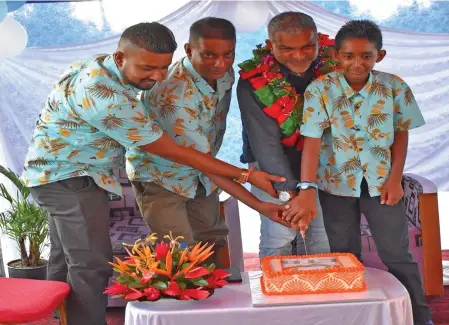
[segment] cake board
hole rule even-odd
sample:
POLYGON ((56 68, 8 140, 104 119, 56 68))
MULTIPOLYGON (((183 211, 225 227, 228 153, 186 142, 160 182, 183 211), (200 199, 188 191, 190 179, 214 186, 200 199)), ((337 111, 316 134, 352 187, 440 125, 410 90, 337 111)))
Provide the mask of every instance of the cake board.
POLYGON ((365 281, 369 290, 363 292, 343 293, 315 294, 293 295, 281 295, 277 296, 271 295, 265 295, 262 293, 260 279, 262 275, 261 271, 248 272, 251 292, 252 306, 255 307, 270 307, 279 306, 300 305, 321 304, 344 303, 364 302, 373 301, 381 301, 388 300, 382 289, 376 284, 376 280, 373 275, 365 271, 365 281))

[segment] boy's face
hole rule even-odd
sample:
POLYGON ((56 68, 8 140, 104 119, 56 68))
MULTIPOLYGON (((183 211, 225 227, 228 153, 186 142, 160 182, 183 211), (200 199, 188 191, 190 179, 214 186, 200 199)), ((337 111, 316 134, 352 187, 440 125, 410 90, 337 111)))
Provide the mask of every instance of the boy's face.
POLYGON ((367 39, 361 38, 350 38, 343 41, 339 50, 334 52, 334 58, 339 61, 344 73, 345 77, 350 84, 362 84, 366 83, 370 73, 373 69, 374 65, 382 60, 386 54, 386 50, 377 50, 375 45, 367 39))

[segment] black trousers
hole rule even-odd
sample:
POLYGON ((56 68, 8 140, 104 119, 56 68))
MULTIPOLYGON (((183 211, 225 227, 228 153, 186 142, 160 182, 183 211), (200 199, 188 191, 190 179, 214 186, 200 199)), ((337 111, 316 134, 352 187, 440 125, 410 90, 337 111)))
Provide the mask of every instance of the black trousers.
POLYGON ((387 267, 389 272, 395 276, 405 287, 408 291, 411 298, 415 325, 421 324, 431 319, 431 312, 425 301, 425 297, 418 267, 409 250, 408 224, 404 206, 402 200, 394 206, 382 205, 379 196, 373 198, 369 195, 367 182, 363 180, 361 187, 361 194, 360 198, 337 196, 320 190, 319 197, 323 212, 324 224, 329 240, 331 252, 347 252, 352 253, 361 259, 361 236, 360 225, 361 213, 365 215, 367 221, 380 258, 387 267))

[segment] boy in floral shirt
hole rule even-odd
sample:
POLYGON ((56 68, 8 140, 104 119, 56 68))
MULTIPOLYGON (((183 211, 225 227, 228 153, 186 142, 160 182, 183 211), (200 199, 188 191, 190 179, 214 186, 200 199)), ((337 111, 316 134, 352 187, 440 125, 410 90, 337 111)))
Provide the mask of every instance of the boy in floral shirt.
POLYGON ((350 252, 361 258, 360 219, 363 212, 367 220, 380 257, 389 270, 408 289, 412 302, 415 325, 432 325, 431 312, 426 304, 418 267, 409 251, 408 225, 403 202, 402 179, 408 144, 408 131, 421 126, 425 123, 411 90, 405 81, 394 75, 374 70, 374 65, 385 57, 386 51, 382 49, 382 35, 378 26, 369 21, 350 21, 341 28, 335 39, 335 59, 340 62, 342 70, 330 73, 313 82, 306 90, 303 119, 301 133, 305 138, 301 169, 301 181, 316 185, 303 191, 290 202, 291 209, 284 213, 284 219, 292 224, 307 223, 316 216, 317 207, 314 198, 318 189, 327 234, 332 252, 350 252))

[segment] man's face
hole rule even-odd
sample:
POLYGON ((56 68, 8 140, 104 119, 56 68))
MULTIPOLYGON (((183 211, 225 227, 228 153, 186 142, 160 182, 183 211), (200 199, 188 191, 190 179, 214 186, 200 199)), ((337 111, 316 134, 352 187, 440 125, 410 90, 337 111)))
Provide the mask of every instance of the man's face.
POLYGON ((234 62, 235 56, 235 41, 229 40, 199 38, 196 42, 188 43, 185 46, 186 53, 196 72, 202 76, 206 81, 211 82, 223 77, 231 68, 234 62))
POLYGON ((335 51, 334 56, 337 61, 339 61, 345 76, 349 84, 358 85, 366 83, 370 73, 373 69, 375 64, 381 61, 385 57, 386 53, 384 50, 378 51, 375 45, 367 39, 361 38, 350 38, 343 41, 338 51, 335 51))
POLYGON ((296 32, 289 33, 285 32, 276 32, 273 39, 267 40, 267 44, 271 47, 272 54, 275 56, 276 60, 295 73, 303 73, 308 70, 313 61, 317 58, 318 52, 317 36, 314 30, 309 28, 296 32))
POLYGON ((138 47, 130 47, 123 51, 117 51, 114 55, 115 61, 125 81, 132 86, 141 90, 146 90, 151 89, 154 84, 158 81, 161 81, 165 79, 169 65, 172 63, 173 53, 154 53, 138 47))

